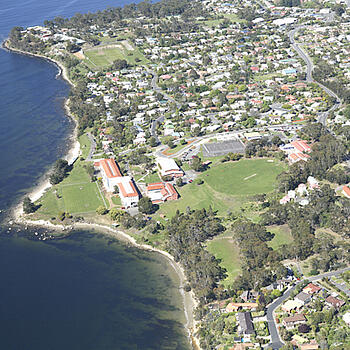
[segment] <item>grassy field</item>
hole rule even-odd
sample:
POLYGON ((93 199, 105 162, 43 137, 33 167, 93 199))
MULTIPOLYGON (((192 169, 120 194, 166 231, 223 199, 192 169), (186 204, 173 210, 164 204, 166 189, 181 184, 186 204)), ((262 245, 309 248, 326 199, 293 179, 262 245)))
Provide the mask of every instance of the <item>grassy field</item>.
POLYGON ((283 170, 283 165, 278 162, 269 162, 265 159, 245 159, 238 162, 219 163, 198 176, 205 181, 202 185, 198 185, 191 183, 177 189, 181 197, 180 200, 167 202, 161 205, 158 213, 163 214, 167 217, 171 217, 175 214, 176 210, 185 211, 188 206, 194 209, 208 208, 210 206, 217 211, 219 215, 225 215, 228 210, 233 211, 238 210, 243 204, 247 202, 247 196, 250 195, 269 192, 273 190, 276 176, 283 170))
POLYGON ((275 234, 274 238, 269 242, 267 242, 268 246, 269 246, 275 250, 279 249, 283 244, 287 244, 287 245, 293 242, 293 238, 290 231, 289 227, 287 225, 283 225, 281 226, 273 226, 267 227, 267 231, 271 232, 275 234))
POLYGON ((229 162, 220 164, 206 171, 201 177, 204 181, 208 183, 211 188, 218 192, 233 195, 250 195, 270 192, 273 190, 276 178, 277 175, 282 172, 284 168, 281 163, 276 161, 270 162, 266 159, 255 159, 253 160, 243 159, 237 162, 229 162))
POLYGON ((87 50, 83 53, 86 57, 85 62, 89 67, 96 68, 101 68, 110 66, 116 59, 125 59, 128 63, 133 65, 136 64, 142 65, 148 63, 148 61, 137 48, 131 48, 131 46, 126 45, 122 42, 115 42, 117 43, 106 45, 104 48, 103 46, 98 48, 87 50))
POLYGON ((224 236, 220 236, 207 243, 207 248, 209 252, 213 254, 216 258, 221 259, 220 265, 226 269, 228 275, 226 279, 222 281, 223 285, 227 286, 233 283, 235 279, 241 271, 239 251, 238 247, 232 238, 224 236))
POLYGON ((54 217, 63 211, 73 214, 94 213, 97 207, 108 204, 104 197, 103 193, 99 189, 96 183, 91 183, 88 175, 83 167, 83 163, 78 160, 68 177, 64 179, 61 183, 50 188, 38 202, 42 205, 35 214, 39 217, 54 217))
POLYGON ((80 147, 82 153, 82 157, 85 158, 87 157, 89 153, 90 147, 91 144, 89 139, 87 135, 85 134, 84 134, 79 137, 80 147))

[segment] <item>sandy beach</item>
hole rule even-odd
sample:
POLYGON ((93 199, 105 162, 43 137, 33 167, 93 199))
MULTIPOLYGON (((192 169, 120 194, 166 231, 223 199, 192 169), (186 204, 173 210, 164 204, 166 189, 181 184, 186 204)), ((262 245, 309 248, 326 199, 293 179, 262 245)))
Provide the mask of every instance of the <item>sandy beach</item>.
MULTIPOLYGON (((137 243, 133 237, 122 231, 115 228, 98 224, 84 223, 75 223, 69 226, 52 224, 51 222, 43 220, 32 221, 24 217, 22 205, 21 204, 13 209, 12 213, 15 222, 25 225, 41 226, 49 229, 60 230, 85 229, 94 229, 104 234, 110 235, 118 239, 128 243, 140 249, 154 252, 164 256, 177 274, 180 282, 179 290, 183 298, 183 304, 186 321, 185 327, 187 331, 190 342, 194 350, 201 350, 198 339, 195 335, 196 329, 196 323, 193 316, 194 310, 198 303, 193 292, 185 292, 184 287, 186 281, 186 277, 182 266, 176 262, 172 255, 167 252, 148 245, 137 243)), ((66 115, 74 121, 75 127, 71 139, 71 146, 65 157, 64 157, 71 165, 80 154, 80 145, 77 138, 77 121, 71 113, 69 109, 69 100, 67 99, 64 106, 66 115)), ((59 71, 56 77, 60 76, 72 86, 74 86, 73 82, 69 79, 68 71, 66 67, 56 60, 45 56, 29 53, 14 49, 9 47, 8 41, 3 41, 3 47, 11 51, 30 56, 41 58, 53 63, 58 67, 59 71)), ((47 173, 40 184, 34 188, 31 192, 27 194, 32 201, 36 201, 52 186, 48 179, 47 173)))

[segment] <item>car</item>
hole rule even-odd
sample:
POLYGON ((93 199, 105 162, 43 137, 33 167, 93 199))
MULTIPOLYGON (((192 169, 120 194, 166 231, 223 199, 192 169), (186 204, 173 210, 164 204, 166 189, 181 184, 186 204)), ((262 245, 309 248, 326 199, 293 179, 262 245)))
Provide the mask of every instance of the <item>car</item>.
POLYGON ((187 182, 192 183, 194 181, 191 179, 187 182))

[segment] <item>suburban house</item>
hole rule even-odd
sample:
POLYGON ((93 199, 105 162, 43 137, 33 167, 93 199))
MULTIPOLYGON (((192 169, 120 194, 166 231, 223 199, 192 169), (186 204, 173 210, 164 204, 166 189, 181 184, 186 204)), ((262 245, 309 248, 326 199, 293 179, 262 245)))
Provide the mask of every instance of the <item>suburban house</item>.
POLYGON ((247 309, 252 310, 257 308, 258 306, 258 304, 256 303, 236 303, 230 302, 226 307, 226 312, 231 312, 236 311, 240 309, 247 309))
POLYGON ((298 300, 289 300, 283 305, 282 305, 281 309, 285 312, 291 312, 293 310, 299 310, 304 304, 304 303, 298 300))
POLYGON ((159 170, 162 177, 167 176, 174 178, 181 177, 185 174, 183 172, 172 158, 157 158, 156 162, 159 170))
POLYGON ((172 184, 168 183, 158 182, 160 183, 153 183, 148 185, 147 188, 147 194, 150 199, 151 199, 153 204, 161 203, 170 200, 177 200, 179 196, 174 187, 172 184))
POLYGON ((344 185, 342 189, 342 193, 348 198, 350 198, 350 189, 349 187, 344 185))
POLYGON ((298 325, 304 323, 306 320, 305 316, 302 314, 295 314, 295 315, 288 317, 287 317, 283 320, 283 324, 288 330, 293 328, 298 325))
POLYGON ((310 283, 305 287, 303 288, 303 292, 308 294, 311 295, 312 295, 319 292, 321 289, 320 287, 312 283, 310 283))
POLYGON ((243 334, 247 335, 254 334, 254 328, 250 312, 239 312, 238 314, 237 312, 238 330, 239 334, 243 334))
POLYGON ((311 301, 311 296, 308 294, 304 292, 300 292, 299 294, 295 296, 295 300, 299 301, 304 304, 306 304, 311 301))
POLYGON ((328 296, 325 300, 326 304, 331 307, 333 307, 337 309, 341 308, 345 303, 343 300, 336 298, 332 296, 328 296))
POLYGON ((119 194, 121 201, 123 207, 128 208, 132 207, 137 205, 139 198, 139 194, 133 181, 131 177, 122 175, 118 166, 114 159, 103 159, 99 161, 94 163, 94 166, 99 168, 102 176, 102 180, 105 188, 107 192, 114 192, 116 185, 119 190, 119 194))

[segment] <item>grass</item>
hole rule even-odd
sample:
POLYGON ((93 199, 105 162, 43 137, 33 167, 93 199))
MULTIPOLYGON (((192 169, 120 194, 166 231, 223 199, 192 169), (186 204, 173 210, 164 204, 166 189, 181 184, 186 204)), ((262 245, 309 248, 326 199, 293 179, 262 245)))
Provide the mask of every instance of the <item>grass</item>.
POLYGON ((118 206, 121 206, 121 200, 119 196, 112 196, 112 203, 118 206))
POLYGON ((82 153, 82 157, 85 159, 88 156, 90 148, 91 143, 87 135, 85 134, 84 134, 79 137, 80 148, 82 153))
POLYGON ((144 177, 145 178, 141 181, 148 184, 151 183, 160 182, 161 180, 157 172, 153 172, 155 173, 151 173, 144 177))
POLYGON ((233 239, 228 237, 223 236, 219 236, 212 240, 207 243, 207 248, 209 252, 213 254, 216 258, 221 259, 220 266, 224 267, 227 271, 227 275, 226 279, 221 282, 226 287, 232 284, 235 279, 241 271, 240 258, 239 253, 239 249, 233 239))
POLYGON ((267 231, 271 232, 275 234, 274 238, 269 242, 267 242, 268 246, 269 246, 275 250, 279 249, 282 245, 286 244, 287 245, 291 244, 294 241, 289 228, 288 225, 283 225, 281 226, 271 226, 267 228, 267 231))
POLYGON ((36 214, 38 217, 52 217, 63 211, 73 214, 94 213, 97 207, 102 206, 106 203, 108 208, 108 204, 102 192, 100 193, 99 189, 96 183, 91 183, 89 176, 83 166, 84 162, 77 161, 68 177, 64 179, 61 183, 50 188, 39 201, 41 205, 36 214))
POLYGON ((247 196, 260 193, 266 193, 273 190, 276 176, 283 170, 283 165, 275 160, 272 164, 265 159, 245 159, 238 162, 232 162, 213 164, 211 168, 198 176, 205 181, 202 185, 198 185, 191 183, 177 189, 181 197, 179 200, 167 202, 161 205, 158 213, 164 215, 169 218, 173 216, 178 209, 181 212, 185 212, 187 207, 194 209, 199 209, 211 207, 218 212, 219 215, 226 215, 228 210, 235 211, 248 201, 247 196), (250 177, 253 174, 257 175, 250 177))
POLYGON ((170 201, 161 205, 158 213, 166 215, 169 218, 175 215, 176 211, 185 212, 187 207, 194 209, 208 208, 210 206, 217 211, 219 215, 225 215, 229 209, 235 208, 236 210, 242 203, 242 199, 224 195, 215 191, 207 184, 198 185, 191 183, 177 189, 181 197, 176 201, 170 201))
POLYGON ((251 160, 243 159, 237 162, 227 162, 213 167, 200 176, 212 188, 216 191, 221 193, 233 195, 251 195, 271 192, 273 189, 277 175, 282 172, 284 168, 280 162, 275 161, 269 162, 265 159, 255 159, 251 160))
POLYGON ((162 153, 169 156, 170 155, 172 155, 178 152, 184 148, 185 147, 189 145, 189 143, 184 144, 180 144, 180 143, 175 146, 175 147, 171 149, 172 148, 168 148, 164 151, 162 153))
POLYGON ((129 49, 121 42, 116 42, 112 45, 115 45, 115 47, 101 47, 85 51, 84 54, 87 57, 84 62, 90 67, 99 68, 107 67, 111 65, 115 60, 120 59, 125 59, 129 64, 134 65, 143 65, 148 63, 148 60, 141 53, 138 48, 129 49))

